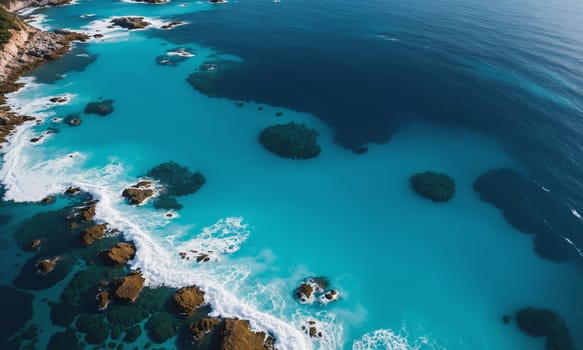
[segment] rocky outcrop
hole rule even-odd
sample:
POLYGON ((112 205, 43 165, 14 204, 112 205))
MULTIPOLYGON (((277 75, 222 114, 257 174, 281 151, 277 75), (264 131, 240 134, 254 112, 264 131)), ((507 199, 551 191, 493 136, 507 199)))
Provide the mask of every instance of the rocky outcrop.
POLYGON ((87 114, 95 114, 101 116, 106 116, 110 114, 114 111, 113 104, 114 101, 111 99, 107 99, 107 100, 92 102, 88 103, 85 108, 84 113, 87 114))
POLYGON ((30 245, 30 249, 35 251, 40 250, 41 246, 41 240, 39 239, 33 239, 30 245))
POLYGON ((198 307, 204 303, 204 294, 196 285, 191 287, 185 287, 178 290, 174 296, 174 301, 179 310, 180 313, 188 317, 192 316, 195 312, 198 307))
POLYGON ((123 242, 118 242, 111 248, 100 252, 99 255, 103 260, 110 264, 117 265, 123 265, 132 259, 135 255, 136 249, 133 243, 123 242))
POLYGON ((95 215, 95 203, 91 203, 91 204, 85 207, 80 208, 77 213, 78 213, 81 218, 84 222, 89 222, 95 215))
POLYGON ((123 28, 131 30, 138 29, 142 29, 147 27, 151 24, 143 19, 145 18, 143 17, 119 17, 111 20, 112 24, 123 28))
POLYGON ((55 28, 54 33, 65 36, 69 41, 76 41, 85 42, 90 39, 89 35, 82 33, 71 31, 63 29, 56 29, 55 28))
POLYGON ((426 172, 414 174, 410 179, 410 183, 414 191, 423 197, 431 200, 435 202, 447 202, 452 198, 455 192, 455 181, 449 176, 447 174, 430 171, 424 171, 426 172))
POLYGON ((245 349, 252 350, 262 350, 271 348, 270 342, 266 344, 267 335, 263 332, 254 332, 250 330, 248 320, 229 319, 225 319, 220 335, 221 335, 221 342, 219 348, 221 350, 241 350, 245 349))
POLYGON ((563 319, 556 312, 546 309, 539 309, 530 307, 518 311, 516 315, 516 321, 520 329, 529 336, 536 337, 546 337, 546 350, 573 350, 574 348, 569 331, 563 319))
POLYGON ((148 181, 141 181, 137 183, 137 184, 125 189, 122 193, 122 196, 128 200, 132 204, 137 205, 142 204, 145 200, 154 195, 154 191, 151 187, 152 183, 148 181))
POLYGON ((141 2, 151 4, 160 4, 169 2, 169 0, 132 0, 136 2, 141 2))
POLYGON ((56 258, 52 258, 54 259, 44 259, 38 262, 37 264, 37 268, 40 274, 47 274, 51 272, 54 268, 56 265, 56 258))
POLYGON ((98 309, 101 310, 102 310, 106 309, 109 303, 109 294, 107 291, 103 290, 97 294, 96 298, 98 302, 98 309))
POLYGON ((301 282, 295 292, 296 299, 301 303, 306 304, 312 304, 317 303, 321 305, 324 305, 339 299, 340 295, 338 291, 333 289, 329 289, 330 283, 326 277, 311 277, 301 282))
MULTIPOLYGON (((21 116, 11 112, 8 106, 4 105, 5 101, 4 94, 15 91, 23 85, 15 83, 18 78, 47 60, 55 60, 67 52, 70 46, 70 39, 66 36, 53 33, 44 32, 25 23, 16 16, 9 13, 0 5, 0 17, 8 18, 9 26, 2 30, 2 44, 0 44, 0 144, 5 142, 8 135, 13 131, 15 127, 33 118, 25 116, 21 116)), ((15 10, 20 7, 14 3, 9 1, 8 6, 9 10, 15 10), (10 4, 15 4, 13 8, 10 4)))
POLYGON ((297 159, 306 159, 313 158, 319 155, 321 151, 320 147, 317 143, 317 138, 319 134, 316 130, 309 128, 302 124, 291 122, 287 124, 279 124, 265 128, 259 135, 259 141, 267 150, 284 158, 297 159))
POLYGON ((114 291, 115 298, 120 301, 125 302, 134 302, 139 296, 144 286, 145 279, 143 277, 140 272, 134 272, 127 276, 122 278, 115 278, 112 284, 114 291))
POLYGON ((222 350, 274 350, 274 339, 263 332, 255 332, 250 329, 248 320, 242 320, 229 318, 225 319, 205 317, 191 324, 190 330, 195 340, 200 342, 206 335, 211 333, 216 335, 219 339, 217 349, 222 350))
POLYGON ((86 229, 86 230, 82 231, 81 236, 81 242, 86 245, 90 245, 94 243, 95 241, 100 239, 104 237, 105 236, 105 232, 107 228, 107 224, 101 224, 99 225, 95 225, 86 229))

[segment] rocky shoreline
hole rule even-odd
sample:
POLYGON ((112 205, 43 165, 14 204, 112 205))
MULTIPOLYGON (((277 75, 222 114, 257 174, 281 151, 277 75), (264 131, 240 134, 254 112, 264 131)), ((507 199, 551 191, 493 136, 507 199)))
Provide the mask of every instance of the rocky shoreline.
POLYGON ((58 59, 68 52, 73 40, 80 40, 80 37, 70 33, 60 32, 53 33, 40 30, 27 24, 17 15, 9 11, 17 11, 27 6, 34 5, 64 4, 64 1, 28 2, 19 1, 13 2, 5 2, 9 5, 5 8, 4 1, 0 5, 0 13, 11 20, 11 29, 7 29, 10 37, 1 47, 0 54, 0 145, 4 143, 17 126, 33 118, 26 116, 22 116, 12 112, 6 102, 5 94, 16 91, 24 86, 16 81, 24 75, 45 62, 58 59))

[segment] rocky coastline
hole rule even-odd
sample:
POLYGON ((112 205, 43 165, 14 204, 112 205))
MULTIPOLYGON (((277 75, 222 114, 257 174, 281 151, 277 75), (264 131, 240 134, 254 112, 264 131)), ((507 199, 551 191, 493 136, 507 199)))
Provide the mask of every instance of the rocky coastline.
POLYGON ((69 51, 72 41, 82 41, 86 39, 77 33, 65 31, 48 32, 33 27, 27 24, 14 12, 30 6, 65 5, 71 0, 43 1, 11 1, 1 0, 0 5, 0 16, 6 29, 4 34, 5 42, 0 45, 0 147, 17 126, 33 118, 26 116, 22 116, 12 112, 6 103, 5 94, 16 91, 24 86, 16 81, 24 75, 45 62, 58 59, 69 51))

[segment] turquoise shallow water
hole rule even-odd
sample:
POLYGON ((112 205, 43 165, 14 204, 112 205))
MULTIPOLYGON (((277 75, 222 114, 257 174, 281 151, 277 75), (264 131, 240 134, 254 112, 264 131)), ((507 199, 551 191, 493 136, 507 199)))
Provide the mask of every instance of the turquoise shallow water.
MULTIPOLYGON (((69 104, 47 108, 51 114, 40 127, 23 127, 7 149, 3 178, 7 187, 6 198, 18 201, 38 200, 76 184, 100 197, 97 215, 114 225, 119 224, 126 238, 136 241, 139 251, 132 267, 142 269, 149 285, 181 286, 196 282, 205 287, 214 307, 224 315, 251 318, 256 326, 276 333, 283 348, 406 349, 412 348, 483 349, 544 349, 544 340, 525 337, 514 325, 503 325, 501 316, 530 305, 552 308, 565 317, 575 344, 582 346, 583 285, 573 266, 544 261, 532 251, 532 237, 516 231, 504 219, 499 210, 480 200, 472 185, 476 178, 492 168, 522 166, 497 141, 485 135, 459 127, 414 123, 405 126, 386 144, 370 144, 368 153, 359 156, 335 143, 332 129, 313 115, 247 101, 241 108, 227 98, 210 98, 193 89, 185 80, 200 64, 223 53, 193 43, 185 45, 197 54, 175 67, 156 65, 155 58, 178 45, 150 36, 152 30, 115 36, 112 40, 87 44, 87 51, 98 58, 81 72, 67 72, 65 78, 52 84, 32 85, 13 96, 13 103, 24 104, 24 111, 37 112, 50 95, 73 94, 69 104), (198 193, 178 199, 184 206, 172 220, 150 206, 131 207, 122 200, 120 192, 152 167, 170 159, 203 173, 208 181, 198 193), (256 137, 265 126, 294 120, 318 129, 322 155, 310 161, 284 160, 262 149, 256 137), (422 199, 409 189, 409 175, 429 169, 446 172, 455 178, 457 191, 452 202, 438 204, 422 199), (341 294, 340 300, 324 307, 300 305, 293 298, 293 291, 304 277, 326 275, 341 294), (82 125, 74 128, 50 118, 83 111, 86 104, 101 97, 114 100, 115 111, 110 116, 81 115, 82 125), (181 261, 177 253, 189 247, 234 247, 233 252, 205 265, 181 261), (315 318, 325 334, 323 339, 296 343, 300 327, 315 318), (28 138, 54 126, 62 131, 37 144, 30 144, 28 138)), ((95 19, 124 14, 167 16, 210 7, 206 4, 148 6, 139 4, 82 2, 73 6, 42 10, 49 18, 47 25, 80 29, 88 20, 79 18, 80 14, 97 13, 95 19)), ((35 310, 39 324, 48 321, 39 304, 35 310)), ((16 209, 32 214, 39 208, 16 209)), ((58 296, 59 285, 47 293, 58 296)), ((47 330, 40 343, 49 341, 47 330)))

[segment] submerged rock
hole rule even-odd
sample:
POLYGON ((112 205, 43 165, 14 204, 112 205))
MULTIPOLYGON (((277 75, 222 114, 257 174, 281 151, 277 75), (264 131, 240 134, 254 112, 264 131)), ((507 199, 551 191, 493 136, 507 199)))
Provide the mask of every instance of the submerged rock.
POLYGON ((583 246, 583 237, 574 233, 583 231, 583 221, 576 216, 568 205, 559 201, 545 188, 523 174, 513 169, 495 169, 481 175, 474 183, 474 189, 479 195, 481 200, 490 203, 501 210, 506 221, 519 231, 529 234, 534 234, 534 250, 541 258, 555 262, 569 261, 578 258, 578 252, 574 247, 583 246), (572 243, 568 242, 568 238, 572 243))
POLYGON ((135 256, 136 249, 133 243, 121 242, 117 243, 111 248, 100 252, 99 255, 102 259, 111 264, 116 264, 121 265, 125 264, 135 256))
POLYGON ((317 143, 317 138, 319 134, 316 130, 310 129, 303 124, 292 122, 286 124, 279 124, 265 128, 259 135, 259 141, 267 150, 284 158, 297 159, 307 159, 315 157, 319 155, 321 151, 320 147, 317 143))
POLYGON ((529 336, 536 337, 546 337, 546 350, 572 350, 574 349, 569 331, 563 319, 556 312, 546 309, 538 309, 531 307, 519 310, 516 316, 516 321, 520 329, 529 336))
POLYGON ((134 272, 129 275, 122 278, 118 278, 114 279, 113 283, 113 287, 115 291, 114 296, 119 300, 125 302, 134 302, 139 296, 144 286, 145 280, 139 272, 134 272))
POLYGON ((107 224, 101 224, 99 225, 95 225, 91 227, 88 228, 81 233, 81 239, 82 243, 86 245, 90 245, 94 243, 95 241, 100 239, 104 237, 105 235, 105 231, 107 227, 107 224))
POLYGON ((192 316, 195 312, 198 307, 204 303, 204 293, 196 286, 189 287, 185 287, 178 290, 174 296, 174 300, 178 308, 180 313, 188 317, 192 316))
POLYGON ((93 315, 81 314, 77 320, 76 325, 77 330, 82 333, 86 333, 85 340, 88 344, 92 344, 99 345, 106 341, 109 336, 110 332, 108 324, 102 320, 100 316, 93 315))
POLYGON ((113 106, 113 102, 115 102, 111 99, 110 99, 102 101, 88 103, 84 111, 85 114, 96 114, 102 116, 106 116, 112 113, 114 109, 113 106))
POLYGON ((447 202, 452 198, 455 192, 455 183, 452 177, 445 174, 431 171, 427 171, 413 175, 410 179, 410 183, 413 189, 421 196, 436 202, 447 202))
POLYGON ((177 330, 179 326, 178 321, 174 316, 168 313, 156 313, 146 322, 145 327, 147 331, 148 336, 153 342, 158 343, 162 343, 169 339, 177 334, 177 330))
POLYGON ((153 204, 156 209, 173 210, 179 210, 183 208, 183 206, 179 203, 175 197, 167 194, 168 193, 164 193, 157 197, 153 204))
POLYGON ((190 330, 195 339, 200 341, 205 335, 209 333, 217 326, 222 322, 218 319, 209 317, 205 317, 191 324, 190 330))
POLYGON ((131 30, 136 29, 142 29, 148 27, 151 23, 148 22, 144 20, 144 17, 119 17, 111 20, 112 24, 123 28, 131 30))
POLYGON ((177 162, 169 161, 171 162, 163 163, 153 168, 148 172, 147 176, 160 181, 165 187, 164 193, 173 196, 181 196, 194 193, 196 192, 205 184, 206 180, 200 172, 192 172, 186 167, 180 166, 177 162))
POLYGON ((64 122, 71 126, 77 126, 81 125, 82 121, 79 117, 79 114, 70 114, 64 118, 64 122))

